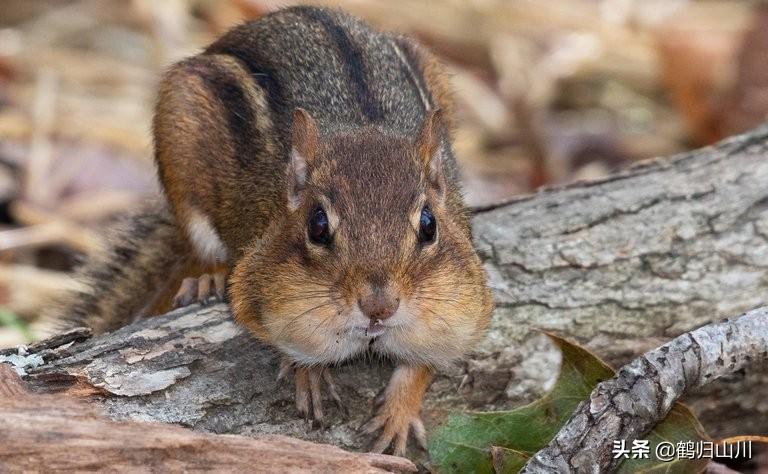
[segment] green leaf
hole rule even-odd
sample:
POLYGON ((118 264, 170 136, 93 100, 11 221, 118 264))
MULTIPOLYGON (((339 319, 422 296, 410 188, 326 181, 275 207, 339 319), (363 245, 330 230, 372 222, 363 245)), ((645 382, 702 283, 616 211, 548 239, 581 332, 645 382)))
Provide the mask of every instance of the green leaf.
POLYGON ((513 474, 519 472, 527 462, 529 458, 528 454, 506 448, 495 446, 491 448, 492 464, 496 473, 503 474, 513 474))
POLYGON ((442 472, 494 472, 490 452, 490 446, 499 446, 529 455, 539 450, 553 437, 581 400, 585 399, 598 382, 612 377, 613 371, 586 350, 555 336, 550 336, 563 353, 561 370, 552 392, 532 404, 510 411, 465 413, 451 415, 446 423, 435 431, 430 444, 430 456, 442 472))
MULTIPOLYGON (((472 412, 452 414, 444 424, 433 431, 429 447, 430 456, 437 469, 443 473, 466 472, 488 473, 499 472, 518 472, 528 458, 546 445, 566 422, 580 402, 586 399, 598 383, 613 377, 614 371, 589 351, 556 336, 548 335, 563 353, 560 373, 551 392, 535 402, 510 411, 492 412, 472 412)), ((650 458, 654 457, 654 446, 661 441, 694 441, 707 438, 699 423, 688 409, 681 405, 676 405, 665 420, 661 423, 646 437, 650 442, 650 458)), ((704 463, 700 460, 685 460, 663 463, 655 459, 629 459, 620 465, 620 472, 658 472, 657 467, 669 472, 699 472, 704 463)))

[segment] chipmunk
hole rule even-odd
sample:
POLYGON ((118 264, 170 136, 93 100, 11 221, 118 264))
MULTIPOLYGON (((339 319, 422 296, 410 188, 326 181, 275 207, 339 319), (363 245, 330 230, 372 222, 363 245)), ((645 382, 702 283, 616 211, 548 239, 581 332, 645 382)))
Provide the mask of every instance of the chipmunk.
POLYGON ((75 324, 87 324, 99 332, 115 329, 132 318, 160 311, 175 296, 177 306, 226 291, 235 320, 283 355, 282 375, 293 370, 299 413, 322 421, 322 396, 325 389, 339 402, 328 367, 370 351, 396 361, 398 365, 377 403, 374 416, 364 427, 365 432, 382 432, 371 450, 404 455, 410 431, 423 446, 426 438, 419 411, 433 372, 461 358, 483 336, 492 312, 492 299, 480 261, 472 245, 468 212, 463 203, 451 144, 452 104, 444 68, 426 49, 407 37, 381 33, 346 13, 322 8, 292 7, 234 28, 199 54, 173 65, 161 81, 154 122, 155 158, 166 200, 137 210, 112 240, 110 250, 84 266, 80 275, 91 283, 89 293, 78 295, 64 312, 75 324))

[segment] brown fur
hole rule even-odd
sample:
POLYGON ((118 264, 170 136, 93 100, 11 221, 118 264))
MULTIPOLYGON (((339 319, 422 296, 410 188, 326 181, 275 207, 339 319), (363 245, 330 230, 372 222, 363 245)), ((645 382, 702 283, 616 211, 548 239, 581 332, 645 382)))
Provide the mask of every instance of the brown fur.
POLYGON ((152 222, 156 228, 140 235, 129 227, 119 238, 129 243, 135 257, 119 269, 109 262, 120 253, 110 252, 95 274, 112 273, 113 287, 101 286, 78 312, 80 319, 105 331, 122 319, 107 316, 108 324, 97 319, 125 305, 128 309, 150 296, 156 309, 175 290, 162 287, 161 282, 176 281, 211 264, 230 268, 229 296, 235 317, 257 337, 277 348, 298 367, 297 401, 305 412, 309 392, 316 417, 320 378, 331 384, 324 367, 371 350, 400 362, 377 419, 384 421, 380 450, 394 440, 398 454, 404 449, 409 427, 417 428, 419 407, 432 370, 458 360, 482 336, 493 306, 480 261, 472 246, 468 212, 463 204, 451 144, 453 108, 446 75, 438 60, 411 39, 378 33, 361 21, 338 11, 308 7, 288 8, 232 30, 200 54, 174 65, 163 79, 156 108, 154 131, 157 168, 170 209, 160 206, 139 214, 134 222, 152 222), (397 309, 377 338, 367 334, 373 323, 360 312, 359 299, 375 288, 398 300, 397 309), (332 238, 324 246, 310 241, 307 228, 309 217, 321 207, 327 215, 332 238), (429 207, 438 225, 434 242, 419 242, 419 221, 423 207, 429 207))
POLYGON ((109 235, 109 246, 89 259, 77 272, 76 278, 85 283, 85 290, 72 293, 56 307, 50 316, 56 323, 68 326, 88 326, 96 333, 112 331, 135 319, 169 309, 168 302, 176 289, 177 282, 186 275, 199 271, 200 265, 185 241, 163 201, 148 201, 120 221, 109 235))

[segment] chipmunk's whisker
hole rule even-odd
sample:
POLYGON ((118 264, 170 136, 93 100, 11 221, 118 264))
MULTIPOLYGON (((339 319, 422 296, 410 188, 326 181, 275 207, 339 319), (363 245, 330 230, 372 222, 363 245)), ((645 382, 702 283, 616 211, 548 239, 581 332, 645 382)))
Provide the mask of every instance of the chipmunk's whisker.
MULTIPOLYGON (((292 326, 302 317, 311 312, 327 306, 331 306, 333 303, 332 301, 328 301, 312 307, 292 317, 282 326, 282 330, 277 335, 278 340, 282 337, 287 329, 292 326)), ((278 324, 283 321, 276 321, 274 325, 278 324)), ((269 327, 269 324, 265 324, 266 327, 269 327)))

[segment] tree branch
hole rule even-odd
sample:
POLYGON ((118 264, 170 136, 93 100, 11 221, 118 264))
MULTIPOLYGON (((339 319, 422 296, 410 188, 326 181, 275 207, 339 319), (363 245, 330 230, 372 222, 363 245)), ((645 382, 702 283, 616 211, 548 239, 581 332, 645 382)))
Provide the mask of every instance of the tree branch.
POLYGON ((685 394, 717 379, 747 367, 768 361, 768 307, 761 307, 736 318, 705 326, 682 335, 624 366, 615 377, 598 385, 587 400, 579 405, 569 420, 549 444, 532 457, 522 472, 527 473, 609 472, 617 466, 621 459, 615 459, 611 452, 614 439, 631 441, 646 434, 667 415, 674 403, 685 394))

